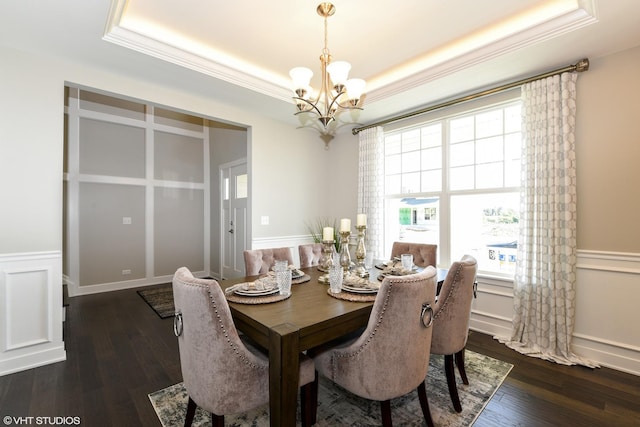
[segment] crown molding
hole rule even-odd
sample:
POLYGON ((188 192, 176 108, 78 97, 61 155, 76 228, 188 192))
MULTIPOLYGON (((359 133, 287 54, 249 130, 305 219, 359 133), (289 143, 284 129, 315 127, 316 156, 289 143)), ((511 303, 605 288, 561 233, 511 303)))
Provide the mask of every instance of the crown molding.
POLYGON ((462 70, 487 62, 498 57, 542 42, 598 22, 594 0, 585 0, 572 11, 514 34, 501 40, 496 41, 462 55, 441 62, 412 75, 376 89, 367 92, 367 102, 373 103, 409 90, 462 70))
MULTIPOLYGON (((451 74, 483 63, 498 57, 553 38, 592 24, 598 21, 595 6, 595 0, 577 0, 574 9, 566 13, 517 32, 512 35, 447 59, 434 60, 432 65, 427 64, 424 70, 376 88, 374 83, 366 95, 366 103, 373 103, 407 91, 451 74)), ((291 91, 287 83, 274 81, 238 68, 230 66, 143 35, 120 25, 126 6, 127 0, 112 0, 103 40, 110 42, 215 78, 286 102, 291 102, 291 91)))
POLYGON ((198 55, 146 36, 124 27, 120 25, 126 6, 127 0, 112 0, 104 33, 103 40, 172 63, 241 87, 287 102, 291 102, 292 96, 291 89, 286 85, 277 84, 273 82, 248 73, 243 70, 227 66, 214 60, 198 55))

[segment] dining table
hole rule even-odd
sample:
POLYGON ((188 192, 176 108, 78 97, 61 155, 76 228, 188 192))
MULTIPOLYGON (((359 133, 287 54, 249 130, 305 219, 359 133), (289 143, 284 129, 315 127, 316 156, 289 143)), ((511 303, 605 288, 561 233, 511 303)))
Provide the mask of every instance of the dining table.
MULTIPOLYGON (((227 297, 236 328, 268 352, 269 362, 269 409, 271 426, 285 427, 296 425, 297 400, 299 384, 299 357, 302 352, 321 346, 357 330, 367 325, 375 297, 363 298, 351 300, 330 295, 328 291, 329 286, 321 277, 326 274, 315 267, 298 269, 309 277, 304 283, 292 284, 290 297, 267 303, 247 303, 233 302, 234 298, 227 297)), ((240 278, 223 280, 218 283, 230 294, 233 286, 258 280, 261 276, 250 276, 240 278)), ((380 283, 377 279, 379 269, 371 268, 369 281, 380 283)))

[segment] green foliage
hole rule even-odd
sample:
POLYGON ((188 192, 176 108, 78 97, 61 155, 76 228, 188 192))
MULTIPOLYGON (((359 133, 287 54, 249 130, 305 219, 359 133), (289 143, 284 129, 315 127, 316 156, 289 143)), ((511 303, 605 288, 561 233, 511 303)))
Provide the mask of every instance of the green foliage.
POLYGON ((315 243, 322 243, 323 239, 323 231, 324 227, 332 227, 334 231, 334 238, 336 251, 340 252, 340 238, 338 234, 338 223, 337 219, 333 218, 324 217, 320 217, 311 222, 306 223, 307 228, 315 243))
POLYGON ((497 207, 492 208, 487 208, 483 210, 485 221, 489 223, 500 224, 517 224, 519 221, 519 213, 509 208, 497 207))

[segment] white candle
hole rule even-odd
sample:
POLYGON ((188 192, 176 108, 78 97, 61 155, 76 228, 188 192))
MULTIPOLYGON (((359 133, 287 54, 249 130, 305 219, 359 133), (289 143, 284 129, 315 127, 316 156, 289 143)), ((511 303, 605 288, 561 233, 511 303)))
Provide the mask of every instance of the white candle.
POLYGON ((324 227, 323 230, 323 241, 332 240, 334 240, 334 231, 332 227, 324 227))
POLYGON ((358 227, 367 225, 367 219, 366 214, 357 214, 357 225, 358 227))
POLYGON ((349 231, 350 233, 351 227, 351 220, 347 218, 342 218, 344 219, 341 219, 340 227, 340 231, 342 232, 349 231))

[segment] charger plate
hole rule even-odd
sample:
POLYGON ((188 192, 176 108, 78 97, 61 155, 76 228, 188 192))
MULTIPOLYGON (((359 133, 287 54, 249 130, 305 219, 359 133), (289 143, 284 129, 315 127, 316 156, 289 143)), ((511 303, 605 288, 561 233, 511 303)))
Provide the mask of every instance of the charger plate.
POLYGON ((346 292, 342 292, 335 294, 330 292, 330 288, 327 289, 327 294, 334 298, 354 302, 371 302, 375 301, 377 294, 357 294, 346 292))

